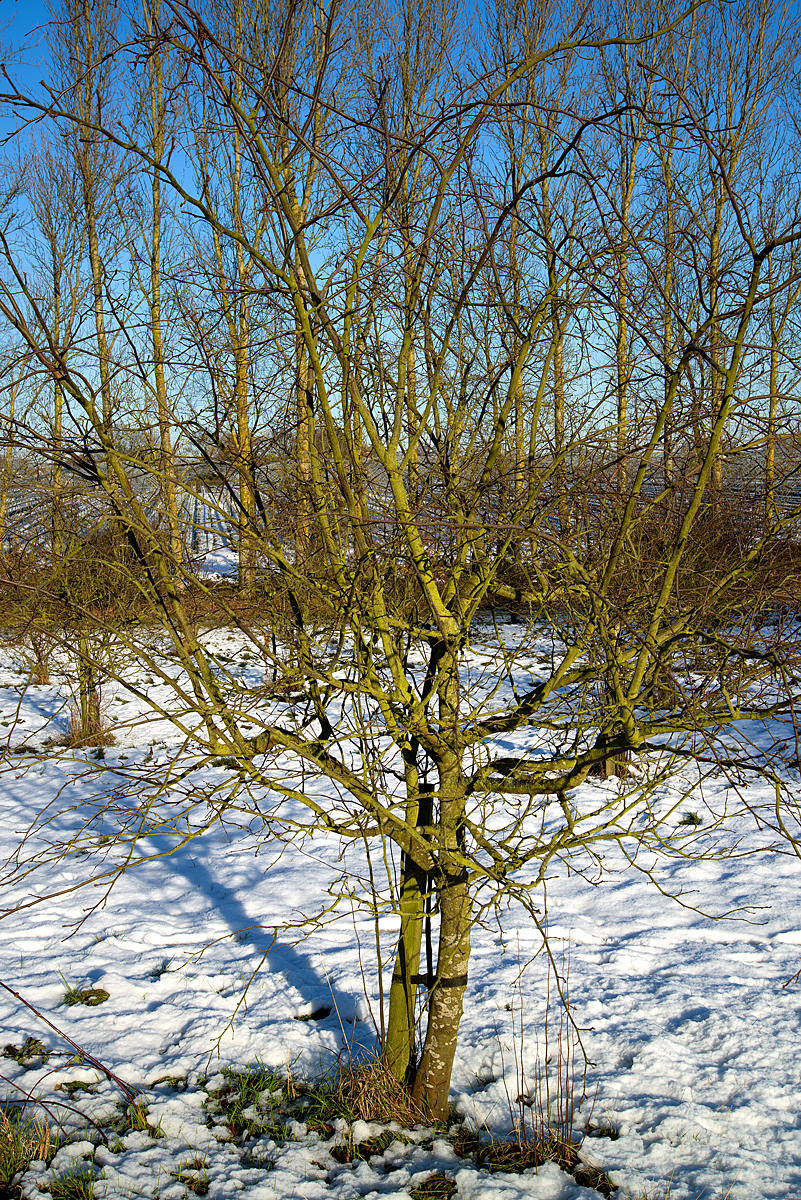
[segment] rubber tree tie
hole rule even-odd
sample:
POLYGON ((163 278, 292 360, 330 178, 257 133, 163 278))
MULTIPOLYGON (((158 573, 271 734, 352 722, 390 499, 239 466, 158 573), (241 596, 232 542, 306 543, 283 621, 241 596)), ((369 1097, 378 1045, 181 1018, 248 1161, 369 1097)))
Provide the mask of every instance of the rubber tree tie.
MULTIPOLYGON (((446 979, 437 980, 435 976, 421 974, 411 976, 411 983, 424 985, 430 988, 435 987, 442 988, 465 987, 468 981, 468 977, 466 974, 446 979)), ((404 978, 401 974, 394 973, 392 977, 392 981, 401 983, 405 982, 404 978)))

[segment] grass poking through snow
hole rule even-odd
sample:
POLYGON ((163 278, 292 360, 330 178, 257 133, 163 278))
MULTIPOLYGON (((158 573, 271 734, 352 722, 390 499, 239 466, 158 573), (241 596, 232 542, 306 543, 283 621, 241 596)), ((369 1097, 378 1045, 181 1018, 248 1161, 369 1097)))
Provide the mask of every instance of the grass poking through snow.
POLYGON ((55 1148, 52 1142, 47 1122, 34 1119, 20 1120, 14 1108, 0 1109, 0 1193, 8 1195, 12 1179, 16 1173, 27 1168, 30 1162, 38 1159, 47 1160, 55 1148))

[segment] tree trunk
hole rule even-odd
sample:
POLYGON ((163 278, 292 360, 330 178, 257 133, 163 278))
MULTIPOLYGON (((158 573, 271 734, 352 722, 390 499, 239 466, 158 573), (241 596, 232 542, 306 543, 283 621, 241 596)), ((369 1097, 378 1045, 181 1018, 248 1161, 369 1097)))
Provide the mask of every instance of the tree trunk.
MULTIPOLYGON (((770 387, 765 470, 765 494, 763 524, 763 530, 766 535, 777 518, 776 505, 775 458, 778 400, 778 343, 775 334, 775 323, 772 310, 771 316, 770 387)), ((773 297, 769 303, 773 310, 773 297)))
MULTIPOLYGON (((66 544, 62 507, 62 467, 61 463, 62 445, 63 390, 60 382, 56 380, 54 384, 53 437, 53 451, 51 465, 51 556, 54 563, 59 561, 65 552, 66 544)), ((53 302, 53 337, 55 346, 61 351, 61 272, 56 249, 55 242, 51 242, 52 264, 54 297, 53 302)))
POLYGON ((663 485, 667 493, 667 510, 668 526, 672 529, 675 506, 675 500, 673 492, 675 471, 673 437, 673 414, 669 410, 674 356, 672 298, 674 283, 674 205, 672 175, 672 143, 663 166, 663 177, 666 194, 665 266, 663 317, 664 393, 663 404, 666 408, 663 433, 663 485))
POLYGON ((439 691, 439 733, 450 745, 450 753, 439 765, 439 816, 436 850, 440 920, 438 958, 434 982, 429 993, 428 1020, 424 1048, 414 1081, 413 1100, 431 1119, 439 1121, 447 1118, 450 1083, 466 986, 469 961, 472 909, 466 869, 462 861, 465 839, 464 825, 466 801, 461 770, 458 658, 450 646, 445 646, 445 654, 452 657, 450 668, 443 669, 439 691))
MULTIPOLYGON (((407 853, 402 857, 400 899, 401 926, 390 992, 390 1003, 384 1057, 387 1066, 394 1076, 401 1080, 409 1080, 414 1070, 415 1061, 415 1004, 420 975, 419 967, 429 875, 407 853)), ((421 827, 430 827, 432 820, 432 799, 428 785, 420 785, 420 796, 407 804, 407 821, 421 827)))
POLYGON ((6 426, 7 433, 2 472, 0 479, 0 555, 3 551, 6 533, 8 497, 13 471, 13 428, 15 412, 15 403, 18 384, 14 384, 9 390, 9 398, 7 403, 6 426))
POLYGON ((422 1057, 415 1076, 413 1099, 431 1120, 447 1120, 450 1084, 467 981, 471 942, 472 909, 465 869, 453 864, 445 869, 439 893, 440 907, 440 928, 436 978, 430 994, 427 1031, 422 1057))
POLYGON ((310 392, 308 354, 302 332, 298 324, 296 336, 297 349, 296 402, 296 425, 295 440, 297 483, 297 502, 295 548, 295 564, 300 564, 309 562, 312 539, 311 483, 311 463, 310 450, 313 424, 312 397, 310 392))
MULTIPOLYGON (((711 398, 710 429, 714 429, 719 417, 723 395, 723 380, 721 372, 721 331, 719 317, 719 302, 721 259, 720 241, 723 213, 723 186, 721 180, 715 177, 715 214, 711 240, 710 263, 710 313, 713 318, 710 329, 710 348, 711 370, 710 388, 711 398)), ((723 453, 717 453, 714 459, 710 480, 713 511, 719 512, 723 480, 723 453)))
POLYGON ((84 0, 82 15, 85 41, 82 46, 77 26, 74 31, 75 69, 83 72, 81 101, 82 107, 81 116, 85 124, 79 134, 78 161, 83 191, 87 241, 91 274, 93 303, 100 381, 103 432, 109 437, 112 423, 112 402, 110 376, 110 360, 104 310, 104 276, 97 229, 98 143, 97 135, 90 131, 92 124, 97 124, 103 100, 102 85, 94 60, 96 41, 92 10, 88 0, 84 0))
POLYGON ((92 741, 100 736, 100 699, 95 672, 92 661, 90 640, 87 634, 81 634, 79 638, 78 660, 80 740, 88 742, 92 741))
POLYGON ((566 466, 563 458, 565 449, 565 389, 564 366, 564 333, 558 307, 558 301, 555 296, 551 302, 551 336, 555 343, 553 366, 554 443, 554 453, 558 463, 554 473, 554 480, 557 496, 557 508, 559 516, 560 535, 564 540, 569 536, 570 514, 570 504, 568 494, 568 482, 566 466))
MULTIPOLYGON (((168 401, 164 365, 164 354, 162 334, 161 273, 161 240, 162 214, 160 166, 164 151, 164 107, 162 57, 157 50, 149 57, 151 118, 154 164, 152 178, 151 284, 150 309, 155 385, 157 398, 161 467, 161 489, 167 521, 170 569, 176 573, 176 585, 180 591, 182 587, 180 570, 183 559, 178 509, 176 470, 172 442, 171 417, 168 401)), ((159 19, 160 0, 154 0, 152 7, 151 29, 159 19)))

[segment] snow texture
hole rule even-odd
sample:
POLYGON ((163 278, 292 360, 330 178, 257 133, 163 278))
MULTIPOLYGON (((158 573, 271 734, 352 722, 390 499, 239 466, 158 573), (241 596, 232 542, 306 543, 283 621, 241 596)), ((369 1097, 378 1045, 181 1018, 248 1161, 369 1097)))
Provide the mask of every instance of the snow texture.
MULTIPOLYGON (((31 686, 9 650, 0 674, 0 723, 11 747, 24 747, 1 773, 3 859, 41 850, 41 865, 21 878, 6 871, 1 907, 13 911, 0 925, 1 977, 58 1027, 132 1086, 147 1109, 147 1129, 101 1140, 94 1126, 121 1120, 127 1103, 114 1083, 75 1057, 67 1044, 8 992, 0 993, 3 1046, 41 1038, 51 1055, 0 1063, 9 1101, 35 1095, 47 1105, 50 1124, 77 1139, 60 1149, 49 1166, 34 1161, 21 1182, 26 1200, 40 1200, 46 1181, 84 1170, 95 1179, 94 1196, 179 1198, 199 1179, 210 1196, 400 1199, 435 1171, 452 1176, 464 1200, 586 1200, 595 1195, 551 1163, 520 1175, 491 1174, 454 1155, 448 1143, 419 1128, 367 1162, 342 1166, 329 1153, 343 1132, 326 1141, 290 1119, 288 1139, 277 1143, 267 1133, 242 1145, 215 1114, 214 1097, 226 1080, 221 1070, 262 1064, 284 1077, 315 1078, 347 1056, 374 1048, 378 1000, 372 919, 343 907, 301 939, 302 919, 325 908, 341 867, 339 844, 321 836, 296 847, 263 843, 257 832, 226 822, 164 857, 140 863, 107 889, 69 890, 110 851, 102 825, 90 825, 94 796, 138 766, 166 762, 179 740, 165 721, 137 718, 143 706, 127 694, 106 689, 108 712, 117 718, 117 738, 100 763, 91 752, 44 745, 67 724, 65 685, 31 686), (105 989, 110 998, 96 1007, 63 1005, 66 986, 105 989), (46 843, 83 831, 73 853, 48 864, 46 843), (30 825, 44 808, 52 822, 35 832, 30 825)), ((798 899, 801 865, 789 850, 764 850, 773 840, 739 801, 770 811, 775 792, 767 784, 742 785, 734 795, 728 780, 714 776, 699 784, 686 806, 702 816, 727 804, 730 858, 650 857, 651 879, 610 848, 599 884, 555 865, 547 886, 552 947, 569 975, 570 1000, 589 1063, 575 1129, 594 1128, 582 1151, 620 1187, 617 1195, 682 1200, 767 1200, 801 1195, 799 1042, 801 937, 798 899)), ((538 929, 512 905, 476 933, 452 1096, 465 1121, 499 1136, 512 1129, 516 1096, 532 1082, 545 1053, 543 1019, 547 972, 538 929)), ((205 766, 195 774, 201 787, 224 780, 225 768, 205 766)), ((135 851, 142 858, 168 846, 167 833, 135 851)), ((380 921, 389 948, 395 921, 388 915, 380 921)), ((367 1126, 350 1131, 357 1142, 371 1132, 367 1126)))

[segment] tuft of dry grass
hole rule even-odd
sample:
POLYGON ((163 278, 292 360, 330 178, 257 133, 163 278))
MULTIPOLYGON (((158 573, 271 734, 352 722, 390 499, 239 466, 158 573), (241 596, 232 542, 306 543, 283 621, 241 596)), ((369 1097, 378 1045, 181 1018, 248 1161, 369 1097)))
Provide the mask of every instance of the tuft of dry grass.
POLYGON ((411 1200, 425 1200, 436 1197, 445 1200, 453 1196, 457 1189, 456 1184, 453 1180, 441 1173, 436 1173, 420 1184, 412 1188, 409 1194, 411 1200))
POLYGON ((490 1172, 519 1174, 529 1169, 538 1167, 548 1161, 554 1162, 581 1186, 594 1189, 606 1198, 610 1198, 617 1188, 604 1171, 582 1160, 575 1144, 551 1133, 540 1137, 519 1136, 510 1140, 495 1139, 482 1144, 478 1136, 465 1129, 450 1139, 456 1154, 474 1160, 477 1165, 490 1172))
POLYGON ((291 1082, 284 1081, 271 1070, 258 1063, 254 1069, 243 1071, 226 1068, 222 1070, 227 1082, 222 1089, 211 1094, 206 1107, 209 1113, 220 1113, 233 1136, 247 1139, 267 1132, 276 1140, 280 1140, 282 1127, 276 1123, 275 1113, 284 1098, 294 1101, 296 1097, 294 1086, 291 1082))
POLYGON ((58 744, 66 748, 101 747, 112 745, 116 742, 110 725, 99 711, 99 704, 97 709, 91 708, 89 716, 82 717, 80 707, 77 702, 73 702, 70 711, 70 728, 68 732, 58 739, 58 744))
POLYGON ((330 1148, 329 1152, 334 1159, 341 1163, 351 1163, 359 1161, 370 1161, 373 1157, 382 1155, 389 1146, 396 1141, 406 1142, 409 1140, 391 1130, 388 1130, 374 1137, 355 1143, 352 1136, 348 1136, 343 1145, 336 1145, 330 1148))
POLYGON ((408 1088, 393 1076, 386 1066, 377 1058, 366 1062, 350 1063, 342 1067, 334 1080, 316 1093, 315 1113, 323 1120, 328 1116, 341 1116, 351 1121, 360 1120, 385 1124, 395 1122, 406 1129, 425 1122, 424 1114, 412 1101, 408 1088))
POLYGON ((171 1173, 178 1182, 183 1184, 187 1191, 199 1196, 204 1196, 209 1192, 210 1182, 206 1170, 205 1157, 197 1156, 185 1164, 181 1165, 177 1173, 171 1173))
POLYGON ((93 1174, 84 1168, 75 1174, 66 1178, 41 1185, 42 1190, 49 1193, 53 1200, 94 1200, 94 1193, 93 1188, 94 1178, 93 1174))
POLYGON ((143 1132, 141 1131, 151 1132, 147 1119, 148 1108, 145 1104, 129 1104, 126 1111, 129 1126, 132 1131, 143 1132))
POLYGON ((41 1122, 35 1119, 21 1121, 9 1115, 9 1110, 0 1109, 0 1188, 5 1195, 13 1195, 10 1189, 11 1181, 16 1173, 26 1169, 31 1161, 39 1159, 47 1161, 54 1148, 51 1144, 50 1130, 46 1120, 41 1122))

